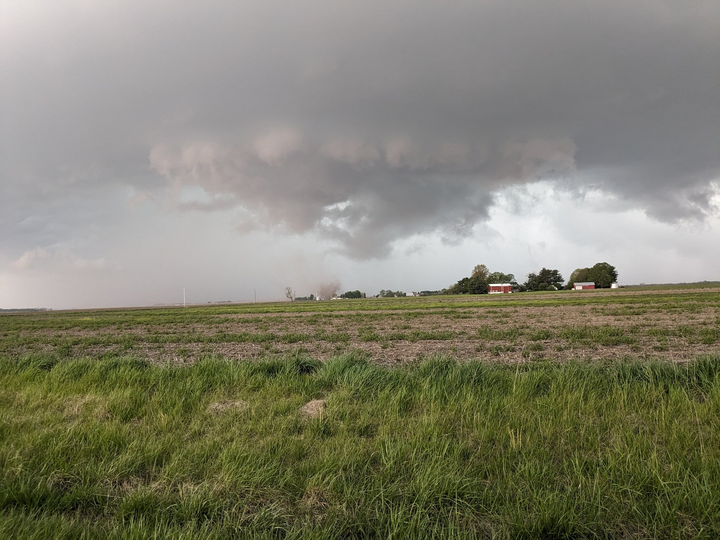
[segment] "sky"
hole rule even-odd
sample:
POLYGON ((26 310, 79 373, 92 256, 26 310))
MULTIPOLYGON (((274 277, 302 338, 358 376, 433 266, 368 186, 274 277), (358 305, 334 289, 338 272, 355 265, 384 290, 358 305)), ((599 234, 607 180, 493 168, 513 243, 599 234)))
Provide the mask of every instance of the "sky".
POLYGON ((606 261, 617 267, 621 284, 720 280, 720 1, 627 1, 370 0, 342 2, 249 0, 66 1, 0 0, 0 308, 43 307, 55 309, 166 304, 188 302, 279 300, 288 285, 303 296, 327 287, 375 294, 381 289, 412 291, 441 289, 468 275, 477 263, 521 280, 544 267, 557 269, 567 278, 574 269, 606 261))

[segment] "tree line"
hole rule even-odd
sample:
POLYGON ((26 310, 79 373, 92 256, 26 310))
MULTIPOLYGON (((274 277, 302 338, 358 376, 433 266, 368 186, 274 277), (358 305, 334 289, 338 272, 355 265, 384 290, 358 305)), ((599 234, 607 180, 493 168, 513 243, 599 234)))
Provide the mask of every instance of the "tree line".
MULTIPOLYGON (((570 277, 566 283, 561 273, 556 269, 549 269, 544 267, 539 271, 528 274, 526 280, 521 283, 516 280, 514 274, 497 271, 490 272, 489 268, 483 264, 479 264, 474 267, 470 276, 462 278, 448 288, 440 291, 423 291, 412 295, 426 296, 440 294, 486 294, 490 284, 503 283, 511 284, 514 292, 559 290, 564 289, 572 289, 576 282, 594 282, 596 288, 609 288, 611 284, 617 282, 618 272, 614 266, 606 262, 600 262, 591 267, 585 268, 578 268, 571 273, 570 277)), ((386 298, 408 296, 405 292, 382 289, 375 297, 386 298)), ((307 297, 295 297, 292 287, 286 287, 286 293, 287 299, 300 301, 315 300, 313 293, 307 297)), ((355 290, 338 295, 344 299, 357 299, 366 297, 365 293, 355 290)))
POLYGON ((488 285, 498 283, 511 283, 515 292, 557 290, 564 289, 572 289, 576 282, 594 282, 597 288, 609 288, 611 284, 617 282, 618 272, 614 266, 606 262, 600 262, 589 268, 579 268, 573 271, 566 285, 562 274, 556 269, 549 269, 544 267, 539 271, 528 274, 525 282, 519 283, 513 274, 496 271, 491 272, 486 265, 480 264, 475 266, 470 276, 463 278, 444 291, 448 294, 484 294, 488 292, 488 285))

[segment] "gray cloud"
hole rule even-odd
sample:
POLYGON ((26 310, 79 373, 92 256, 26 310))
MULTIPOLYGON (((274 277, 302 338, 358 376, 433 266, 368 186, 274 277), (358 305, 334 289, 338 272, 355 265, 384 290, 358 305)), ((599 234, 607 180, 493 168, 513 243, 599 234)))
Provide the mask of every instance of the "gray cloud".
POLYGON ((7 7, 0 53, 3 98, 0 167, 0 193, 8 208, 1 219, 3 242, 16 258, 36 248, 73 240, 90 224, 112 219, 121 224, 129 208, 123 190, 181 211, 236 211, 238 232, 264 227, 292 233, 313 232, 336 242, 341 252, 357 259, 388 256, 396 239, 437 232, 449 242, 471 235, 474 227, 487 219, 499 189, 544 178, 557 179, 569 190, 603 189, 661 221, 700 218, 717 211, 710 203, 720 177, 720 109, 717 92, 720 82, 720 4, 714 1, 685 3, 650 0, 638 2, 382 2, 334 3, 200 2, 89 4, 20 3, 7 7))

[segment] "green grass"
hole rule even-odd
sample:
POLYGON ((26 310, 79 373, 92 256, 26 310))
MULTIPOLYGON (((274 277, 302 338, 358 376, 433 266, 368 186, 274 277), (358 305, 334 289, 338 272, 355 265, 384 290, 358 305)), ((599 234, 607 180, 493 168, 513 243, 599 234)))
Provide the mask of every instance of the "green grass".
MULTIPOLYGON (((688 364, 622 362, 613 364, 539 363, 505 366, 435 357, 393 370, 369 363, 359 354, 347 354, 322 363, 299 354, 253 362, 231 362, 209 357, 187 368, 153 365, 134 358, 61 358, 54 354, 0 358, 0 538, 232 538, 717 538, 720 534, 720 357, 707 357, 688 364), (326 399, 327 408, 319 418, 306 418, 298 409, 312 399, 326 399), (248 406, 213 412, 209 404, 241 401, 248 406)), ((570 339, 611 339, 626 337, 601 328, 599 337, 581 328, 570 339)))
POLYGON ((635 338, 629 334, 630 332, 623 328, 610 326, 575 326, 573 327, 565 327, 558 333, 558 337, 565 340, 569 343, 575 345, 582 345, 597 344, 607 346, 613 346, 623 344, 631 344, 635 342, 635 338))

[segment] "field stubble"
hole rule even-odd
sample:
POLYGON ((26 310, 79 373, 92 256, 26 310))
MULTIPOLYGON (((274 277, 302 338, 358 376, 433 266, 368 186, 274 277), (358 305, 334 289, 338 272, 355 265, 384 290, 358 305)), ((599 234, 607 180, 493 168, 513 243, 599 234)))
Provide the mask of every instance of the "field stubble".
POLYGON ((389 365, 406 363, 428 355, 447 354, 461 360, 475 359, 505 362, 536 360, 609 359, 628 358, 682 361, 720 350, 720 290, 701 291, 691 290, 581 294, 517 295, 511 298, 475 297, 445 297, 439 299, 376 300, 180 308, 168 310, 101 311, 24 315, 0 319, 2 334, 0 353, 15 355, 40 352, 70 356, 132 355, 156 362, 191 363, 205 356, 218 355, 233 359, 259 358, 274 354, 281 355, 300 350, 320 360, 350 351, 361 351, 373 361, 389 365))

